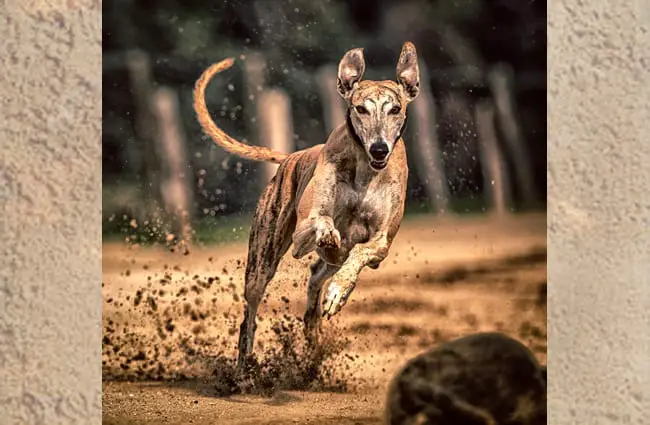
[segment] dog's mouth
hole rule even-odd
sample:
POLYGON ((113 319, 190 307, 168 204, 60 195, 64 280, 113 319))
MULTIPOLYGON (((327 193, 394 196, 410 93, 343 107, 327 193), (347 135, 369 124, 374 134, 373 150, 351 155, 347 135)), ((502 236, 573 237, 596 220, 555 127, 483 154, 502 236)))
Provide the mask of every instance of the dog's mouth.
POLYGON ((379 161, 371 159, 370 162, 371 167, 377 171, 382 170, 386 167, 387 163, 387 160, 379 161))

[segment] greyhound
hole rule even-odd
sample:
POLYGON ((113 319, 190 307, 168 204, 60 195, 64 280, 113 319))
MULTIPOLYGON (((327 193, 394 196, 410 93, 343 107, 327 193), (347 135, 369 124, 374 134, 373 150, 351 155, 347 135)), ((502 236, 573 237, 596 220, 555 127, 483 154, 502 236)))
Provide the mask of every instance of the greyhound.
POLYGON ((267 286, 275 274, 282 258, 293 244, 292 256, 298 259, 315 250, 319 257, 311 266, 306 309, 304 316, 305 334, 308 342, 316 343, 321 317, 330 318, 339 312, 351 295, 360 272, 367 266, 375 270, 386 257, 403 219, 408 173, 406 151, 402 137, 406 122, 407 105, 419 94, 419 68, 415 46, 409 41, 402 46, 396 69, 396 81, 380 81, 362 80, 365 69, 363 49, 358 48, 347 51, 338 65, 337 90, 347 105, 347 120, 332 131, 325 143, 289 154, 280 153, 266 148, 243 144, 222 131, 212 119, 205 103, 205 89, 213 76, 231 67, 235 61, 230 57, 207 68, 196 82, 194 90, 194 108, 203 130, 220 146, 232 154, 252 160, 270 162, 280 164, 276 174, 266 187, 257 205, 250 234, 245 279, 245 310, 239 336, 238 372, 242 370, 248 357, 252 354, 257 312, 267 286), (332 279, 320 307, 320 301, 323 284, 332 279))

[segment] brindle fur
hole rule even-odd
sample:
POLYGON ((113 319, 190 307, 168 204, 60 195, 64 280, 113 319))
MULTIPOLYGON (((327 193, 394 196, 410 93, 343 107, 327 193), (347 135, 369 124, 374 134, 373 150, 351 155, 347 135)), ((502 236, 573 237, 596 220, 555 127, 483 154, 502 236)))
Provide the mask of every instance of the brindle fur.
POLYGON ((412 43, 405 42, 398 61, 396 81, 362 81, 365 65, 363 49, 354 49, 347 52, 339 63, 337 89, 348 106, 347 120, 331 133, 326 143, 287 155, 264 148, 245 145, 224 133, 213 121, 205 103, 204 89, 214 75, 232 66, 233 60, 227 59, 208 68, 196 83, 194 94, 194 107, 203 129, 218 144, 231 153, 250 159, 279 163, 278 171, 266 188, 257 205, 251 230, 245 280, 245 314, 240 329, 238 367, 240 371, 253 349, 256 314, 266 287, 274 276, 281 259, 293 243, 292 257, 301 258, 315 250, 319 257, 311 266, 307 306, 304 318, 306 338, 314 344, 318 333, 321 315, 331 317, 343 307, 355 286, 358 275, 365 266, 376 269, 386 257, 399 228, 403 215, 408 173, 406 151, 401 137, 406 121, 407 104, 415 99, 419 91, 419 74, 416 50, 412 43), (324 283, 332 279, 321 308, 319 301, 324 283))
POLYGON ((547 420, 546 405, 546 368, 539 364, 532 353, 518 341, 499 333, 480 333, 457 339, 439 346, 410 360, 390 383, 386 407, 386 424, 391 425, 413 425, 417 424, 444 425, 545 425, 547 420))

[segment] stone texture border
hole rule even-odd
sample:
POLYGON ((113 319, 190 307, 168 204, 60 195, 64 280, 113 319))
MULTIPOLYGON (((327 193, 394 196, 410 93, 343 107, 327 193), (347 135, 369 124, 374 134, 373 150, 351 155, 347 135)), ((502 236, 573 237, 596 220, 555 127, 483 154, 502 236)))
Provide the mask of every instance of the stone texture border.
POLYGON ((101 49, 101 10, 99 2, 67 0, 0 0, 0 218, 0 396, 0 423, 9 425, 28 424, 101 424, 101 49))
MULTIPOLYGON (((0 424, 100 424, 101 418, 100 316, 101 312, 101 174, 101 7, 97 0, 0 0, 0 195, 0 424)), ((583 2, 561 0, 549 2, 549 224, 549 424, 646 424, 650 414, 650 142, 650 2, 583 2)))
POLYGON ((650 1, 590 2, 564 0, 549 2, 548 41, 548 118, 548 269, 549 289, 548 293, 549 424, 643 424, 650 418, 650 196, 650 1))

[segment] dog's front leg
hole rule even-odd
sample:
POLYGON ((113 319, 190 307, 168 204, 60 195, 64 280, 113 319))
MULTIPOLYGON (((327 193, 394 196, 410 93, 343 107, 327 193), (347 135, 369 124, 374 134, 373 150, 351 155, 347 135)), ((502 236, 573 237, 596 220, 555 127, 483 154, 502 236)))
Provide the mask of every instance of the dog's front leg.
POLYGON ((315 215, 302 220, 297 226, 293 236, 294 249, 292 255, 296 258, 301 258, 318 247, 322 247, 341 248, 341 237, 339 232, 335 227, 332 217, 321 215, 315 215))
POLYGON ((381 233, 367 243, 356 245, 350 252, 349 256, 340 269, 333 277, 323 301, 323 316, 329 318, 338 313, 347 301, 356 284, 357 279, 360 273, 365 266, 369 266, 377 265, 383 261, 388 254, 390 244, 387 233, 381 233))
POLYGON ((341 236, 334 223, 333 218, 336 199, 336 164, 319 159, 319 163, 314 173, 314 177, 307 187, 298 206, 298 222, 293 237, 294 248, 292 255, 296 258, 301 258, 318 247, 324 247, 341 248, 341 236))

